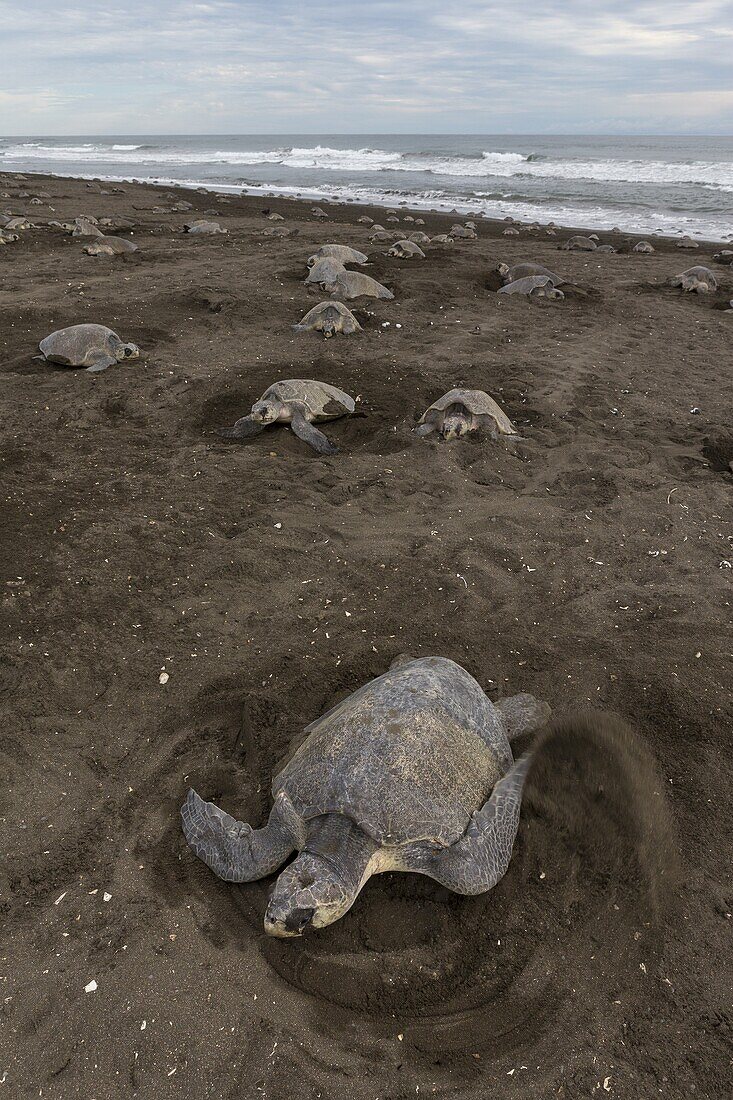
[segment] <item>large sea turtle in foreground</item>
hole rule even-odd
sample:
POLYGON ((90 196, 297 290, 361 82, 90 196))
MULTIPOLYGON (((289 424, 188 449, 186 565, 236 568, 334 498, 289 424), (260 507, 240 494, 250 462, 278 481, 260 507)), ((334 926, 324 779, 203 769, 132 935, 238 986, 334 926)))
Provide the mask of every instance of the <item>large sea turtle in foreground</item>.
POLYGON ((252 407, 250 414, 239 419, 232 428, 220 429, 216 433, 223 437, 244 440, 260 434, 265 428, 276 423, 288 423, 295 434, 319 453, 335 454, 338 450, 313 423, 331 420, 353 413, 355 406, 354 399, 336 387, 316 380, 300 379, 290 379, 275 382, 252 407))
POLYGON ((248 882, 274 873, 296 850, 300 855, 280 873, 264 914, 265 932, 288 938, 331 924, 347 913, 371 874, 395 870, 420 873, 461 894, 474 895, 491 890, 507 871, 518 827, 523 786, 532 761, 531 749, 514 762, 509 741, 542 725, 549 716, 549 706, 524 693, 492 704, 476 680, 463 667, 444 657, 411 658, 405 655, 395 660, 387 673, 370 681, 306 728, 307 738, 274 779, 272 789, 274 803, 266 826, 254 830, 190 790, 181 810, 183 830, 189 846, 219 877, 232 882, 248 882))
POLYGON ((112 330, 103 325, 93 324, 79 324, 55 331, 41 341, 39 345, 40 350, 47 361, 70 367, 84 367, 90 372, 99 372, 116 363, 128 359, 139 358, 139 348, 133 343, 125 342, 112 330))
POLYGON ((517 436, 516 429, 499 405, 484 391, 461 389, 452 389, 431 405, 421 419, 415 433, 423 437, 435 432, 445 440, 464 437, 467 433, 486 430, 494 441, 500 435, 517 436))

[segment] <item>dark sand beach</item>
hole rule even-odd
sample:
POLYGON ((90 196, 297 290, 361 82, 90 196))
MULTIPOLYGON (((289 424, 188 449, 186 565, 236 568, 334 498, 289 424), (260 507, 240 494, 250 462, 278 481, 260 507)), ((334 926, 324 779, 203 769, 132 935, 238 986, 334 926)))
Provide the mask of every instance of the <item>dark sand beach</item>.
MULTIPOLYGON (((38 224, 0 251, 2 665, 0 759, 0 1095, 22 1097, 396 1100, 433 1095, 464 1100, 718 1098, 731 1094, 731 787, 730 604, 733 314, 721 311, 733 294, 733 271, 713 262, 714 243, 690 253, 656 237, 654 255, 630 253, 627 238, 601 233, 618 254, 558 252, 571 230, 503 237, 504 223, 479 220, 479 240, 428 248, 425 261, 388 258, 357 219, 365 207, 330 205, 323 224, 299 201, 222 197, 130 184, 110 195, 73 179, 0 177, 1 206, 38 224), (177 814, 188 785, 254 825, 267 818, 270 778, 305 725, 404 653, 447 655, 467 667, 493 699, 526 690, 549 702, 556 716, 529 782, 512 864, 492 893, 465 899, 418 875, 373 877, 349 914, 329 929, 293 942, 265 937, 261 920, 271 880, 235 887, 218 881, 184 844, 177 814), (242 446, 219 439, 213 429, 235 422, 274 379, 321 378, 358 397, 357 414, 327 426, 341 453, 322 458, 282 426, 242 446), (329 340, 290 328, 324 295, 304 288, 305 257, 328 240, 368 251, 368 272, 394 290, 395 300, 355 303, 363 333, 329 340), (520 442, 429 443, 412 432, 425 407, 456 384, 489 391, 522 433, 520 442), (105 324, 141 347, 141 357, 96 375, 39 361, 37 343, 55 329, 85 321, 105 324), (545 263, 587 292, 551 303, 497 297, 496 262, 545 263), (130 217, 138 252, 115 258, 85 256, 81 241, 42 224, 83 214, 130 217), (669 277, 699 262, 714 267, 719 293, 688 295, 667 285, 669 277), (188 238, 182 224, 214 207, 227 235, 188 238), (300 232, 284 240, 264 237, 266 204, 300 232), (152 213, 179 198, 194 204, 190 213, 152 213), (52 210, 13 196, 46 190, 52 210)), ((420 212, 429 234, 445 233, 457 218, 420 212)))

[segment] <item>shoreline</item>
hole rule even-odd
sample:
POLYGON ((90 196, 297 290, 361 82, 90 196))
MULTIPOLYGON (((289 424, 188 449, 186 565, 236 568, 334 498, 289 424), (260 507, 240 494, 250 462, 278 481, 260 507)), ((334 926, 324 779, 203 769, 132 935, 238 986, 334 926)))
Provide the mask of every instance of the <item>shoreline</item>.
POLYGON ((483 200, 445 201, 433 206, 435 199, 421 201, 396 195, 382 198, 370 196, 368 200, 359 198, 332 197, 335 188, 314 188, 276 187, 273 191, 273 185, 210 183, 204 181, 178 180, 168 177, 141 178, 137 176, 80 174, 68 175, 59 173, 27 171, 13 171, 3 168, 0 172, 0 178, 22 175, 30 179, 53 180, 66 180, 84 183, 115 184, 123 183, 142 187, 176 189, 246 198, 261 198, 272 197, 289 202, 314 202, 364 211, 381 210, 396 206, 421 216, 426 213, 448 217, 453 211, 456 216, 478 218, 485 224, 507 224, 510 217, 517 225, 528 225, 537 222, 544 228, 551 224, 562 232, 588 233, 593 232, 632 238, 636 240, 648 238, 663 241, 675 241, 689 236, 699 243, 714 246, 727 245, 733 238, 733 225, 730 233, 716 238, 682 232, 673 234, 651 229, 647 230, 607 227, 592 222, 562 223, 512 215, 490 216, 479 208, 483 200))

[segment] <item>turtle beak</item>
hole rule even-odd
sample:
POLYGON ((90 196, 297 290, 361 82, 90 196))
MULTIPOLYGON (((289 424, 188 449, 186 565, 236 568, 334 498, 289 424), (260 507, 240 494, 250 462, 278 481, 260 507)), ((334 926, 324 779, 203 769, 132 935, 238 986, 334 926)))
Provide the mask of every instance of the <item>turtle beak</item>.
POLYGON ((267 910, 264 920, 265 933, 280 938, 293 938, 302 935, 310 925, 315 912, 315 908, 296 908, 281 916, 267 910))

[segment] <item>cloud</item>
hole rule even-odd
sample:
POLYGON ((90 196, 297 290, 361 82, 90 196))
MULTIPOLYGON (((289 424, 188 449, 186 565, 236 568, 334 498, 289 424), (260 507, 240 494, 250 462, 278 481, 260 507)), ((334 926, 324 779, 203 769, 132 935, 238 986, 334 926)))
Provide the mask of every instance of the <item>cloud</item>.
POLYGON ((664 125, 683 130, 690 125, 726 132, 733 126, 729 94, 733 0, 607 0, 602 9, 579 0, 464 0, 452 10, 443 0, 373 0, 366 9, 361 0, 269 0, 127 1, 123 7, 106 6, 96 0, 77 0, 67 7, 50 0, 26 0, 22 8, 0 0, 4 64, 0 82, 5 134, 131 133, 370 132, 409 130, 481 132, 617 130, 619 118, 636 131, 664 125))

